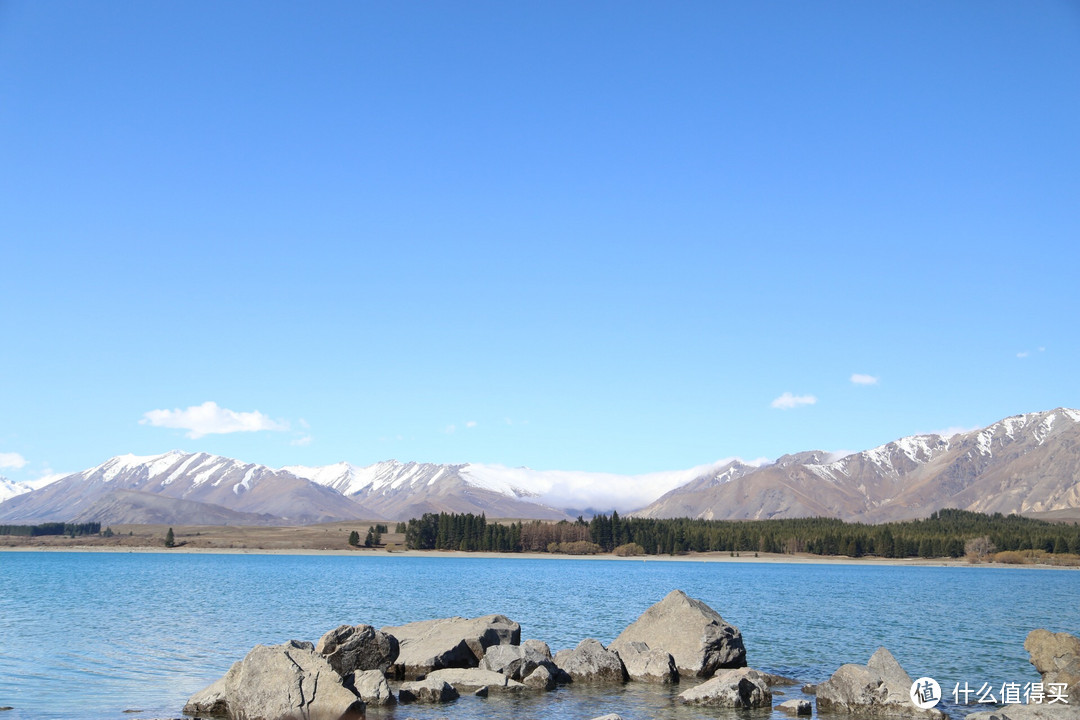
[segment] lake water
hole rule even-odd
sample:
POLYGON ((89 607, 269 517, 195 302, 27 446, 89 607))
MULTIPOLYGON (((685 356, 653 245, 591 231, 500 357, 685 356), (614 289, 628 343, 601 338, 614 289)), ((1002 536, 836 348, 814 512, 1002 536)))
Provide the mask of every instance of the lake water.
MULTIPOLYGON (((606 644, 650 605, 675 588, 704 601, 742 630, 750 666, 812 682, 822 681, 844 662, 864 663, 879 645, 886 645, 913 677, 932 676, 949 695, 957 682, 974 686, 1038 680, 1022 646, 1027 632, 1038 627, 1076 633, 1080 628, 1080 571, 984 568, 597 560, 477 559, 448 557, 236 555, 0 552, 0 706, 13 706, 1 720, 105 720, 178 716, 187 697, 219 677, 256 643, 275 644, 290 639, 313 640, 340 624, 394 625, 422 619, 502 613, 522 624, 522 638, 544 639, 555 651, 592 636, 606 644)), ((717 711, 679 709, 666 689, 630 684, 604 691, 569 686, 550 694, 512 699, 467 697, 444 707, 404 706, 396 710, 368 712, 371 718, 545 718, 582 720, 615 711, 629 720, 652 718, 733 717, 717 711)), ((796 686, 773 701, 802 696, 796 686)), ((954 719, 976 708, 950 709, 954 719)))

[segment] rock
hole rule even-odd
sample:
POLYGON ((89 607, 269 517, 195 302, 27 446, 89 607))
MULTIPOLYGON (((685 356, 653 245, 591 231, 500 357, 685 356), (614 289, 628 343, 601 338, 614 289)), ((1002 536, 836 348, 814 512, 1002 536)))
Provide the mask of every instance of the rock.
POLYGON ((276 646, 258 645, 242 660, 234 664, 223 678, 191 697, 183 710, 189 715, 214 715, 253 720, 336 720, 364 717, 364 703, 350 690, 344 687, 341 677, 322 655, 315 652, 311 643, 292 641, 276 646))
POLYGON ((521 647, 534 652, 548 661, 554 660, 549 647, 546 642, 534 639, 530 639, 522 642, 521 647))
POLYGON ((477 697, 481 697, 484 698, 488 697, 489 693, 489 689, 486 685, 476 689, 472 694, 477 697))
POLYGON ((1059 703, 1051 705, 1045 704, 1012 704, 994 710, 982 711, 968 714, 964 720, 1080 720, 1080 707, 1059 703))
POLYGON ((612 713, 607 715, 596 717, 591 720, 624 720, 621 716, 617 714, 612 713))
POLYGON ((500 673, 515 680, 521 681, 541 665, 551 665, 552 661, 549 649, 546 654, 534 645, 496 645, 487 649, 479 664, 479 668, 500 673))
POLYGON ((689 597, 679 590, 675 590, 647 610, 612 642, 612 648, 619 651, 629 642, 644 642, 650 649, 668 652, 673 658, 680 674, 685 676, 710 677, 717 669, 745 667, 746 655, 740 630, 724 621, 718 613, 701 601, 689 597))
POLYGON ((383 627, 381 631, 396 638, 399 646, 399 653, 391 670, 397 678, 416 678, 437 669, 477 667, 488 647, 503 644, 517 645, 520 641, 520 625, 501 615, 490 615, 473 619, 457 617, 416 622, 394 627, 383 627))
POLYGON ((332 667, 343 677, 356 671, 378 670, 385 674, 397 658, 399 650, 397 641, 393 636, 377 630, 370 626, 361 624, 355 626, 343 625, 324 634, 315 647, 316 652, 324 656, 332 667))
POLYGON ((669 653, 659 650, 652 650, 645 642, 629 642, 621 645, 618 654, 624 665, 630 679, 661 684, 670 684, 678 682, 679 674, 673 658, 669 653))
POLYGON ((459 693, 448 683, 444 681, 427 678, 423 680, 402 683, 399 689, 398 698, 400 703, 440 703, 453 701, 459 697, 459 693))
POLYGON ((804 684, 801 688, 801 690, 804 694, 811 695, 816 695, 817 686, 813 684, 804 684))
POLYGON ((1041 675, 1044 685, 1065 683, 1068 688, 1068 704, 1080 708, 1080 638, 1065 632, 1052 633, 1044 629, 1037 629, 1030 632, 1025 640, 1024 647, 1030 654, 1030 662, 1041 675))
POLYGON ((812 715, 812 705, 810 701, 802 699, 793 699, 781 703, 776 706, 776 709, 792 715, 812 715))
POLYGON ((721 670, 714 677, 695 687, 680 693, 678 697, 683 703, 731 708, 753 708, 772 707, 772 695, 761 672, 748 668, 721 670))
POLYGON ((491 691, 504 692, 522 690, 525 686, 521 683, 513 680, 502 674, 488 670, 477 668, 448 668, 434 671, 427 675, 427 679, 446 682, 451 685, 459 692, 469 692, 485 686, 491 691))
POLYGON ((382 706, 394 704, 396 700, 382 671, 375 669, 369 670, 356 670, 346 681, 346 685, 351 687, 367 705, 382 706))
POLYGON ((556 673, 552 671, 548 665, 540 665, 535 669, 526 677, 522 681, 525 686, 539 690, 550 690, 554 689, 557 683, 556 673))
POLYGON ((554 664, 574 682, 623 682, 628 678, 622 662, 617 653, 604 647, 599 641, 589 638, 580 642, 576 648, 559 651, 554 658, 554 664))
POLYGON ((874 653, 867 666, 848 664, 841 666, 830 679, 816 686, 817 711, 854 714, 862 717, 875 716, 890 716, 941 719, 947 717, 941 710, 934 708, 923 710, 913 704, 910 697, 911 679, 887 649, 881 648, 874 653))

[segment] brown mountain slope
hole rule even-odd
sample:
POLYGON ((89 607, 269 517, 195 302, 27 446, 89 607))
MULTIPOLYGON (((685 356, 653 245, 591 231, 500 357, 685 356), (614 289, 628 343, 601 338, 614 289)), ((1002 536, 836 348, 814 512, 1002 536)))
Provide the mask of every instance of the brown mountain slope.
POLYGON ((1080 507, 1080 411, 1059 409, 1007 418, 984 429, 947 438, 937 435, 913 436, 829 462, 821 453, 786 456, 776 463, 711 484, 695 481, 671 492, 633 515, 645 517, 692 517, 715 519, 826 516, 848 520, 875 522, 923 517, 940 508, 951 507, 987 512, 1017 513, 1063 511, 1080 507))

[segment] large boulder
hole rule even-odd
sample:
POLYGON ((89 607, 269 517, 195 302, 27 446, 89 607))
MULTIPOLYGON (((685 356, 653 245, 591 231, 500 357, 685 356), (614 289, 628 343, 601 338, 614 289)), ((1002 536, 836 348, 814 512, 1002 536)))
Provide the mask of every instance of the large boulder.
POLYGON ((730 708, 755 708, 772 707, 772 693, 762 673, 749 668, 739 668, 720 671, 712 678, 679 694, 679 700, 688 704, 730 708))
POLYGON ((598 640, 589 638, 582 641, 573 649, 560 650, 554 657, 554 664, 573 682, 623 682, 627 679, 626 670, 617 652, 605 648, 598 640))
POLYGON ((1053 633, 1044 629, 1037 629, 1030 632, 1025 640, 1024 647, 1030 654, 1030 661, 1042 677, 1045 691, 1049 690, 1050 684, 1060 685, 1065 684, 1068 690, 1068 704, 1075 707, 1080 706, 1080 638, 1065 632, 1053 633))
POLYGON ((326 633, 316 645, 315 650, 326 658, 330 665, 344 677, 355 671, 378 670, 384 673, 392 666, 399 653, 398 641, 392 636, 377 630, 370 626, 361 624, 356 626, 342 625, 326 633))
POLYGON ((746 655, 740 630, 725 621, 717 612, 701 601, 689 597, 680 590, 675 590, 649 608, 633 623, 626 628, 611 644, 612 649, 619 651, 630 642, 643 642, 651 649, 669 653, 673 658, 680 674, 685 676, 710 677, 717 669, 745 667, 746 655))
POLYGON ((360 670, 356 671, 346 679, 346 685, 350 685, 366 705, 381 706, 394 704, 396 700, 383 673, 379 670, 374 669, 370 670, 360 670))
POLYGON ((250 720, 343 720, 364 717, 364 703, 355 693, 345 687, 341 677, 321 654, 316 653, 311 643, 291 641, 277 646, 256 645, 244 659, 234 664, 224 677, 190 698, 182 711, 191 715, 213 715, 250 720))
POLYGON ((493 671, 476 668, 448 668, 434 671, 427 675, 426 679, 446 682, 452 686, 460 693, 474 692, 481 688, 486 687, 489 691, 502 692, 516 691, 524 689, 524 685, 502 674, 493 671))
POLYGON ((441 703, 453 701, 459 697, 459 693, 446 681, 429 678, 422 680, 402 683, 398 692, 398 698, 401 703, 441 703))
POLYGON ((664 651, 650 649, 646 643, 640 642, 630 642, 620 645, 618 653, 631 680, 665 684, 677 683, 679 679, 679 674, 673 658, 670 654, 664 651))
POLYGON ((416 678, 438 669, 476 667, 489 647, 502 644, 518 645, 520 641, 520 626, 502 615, 495 614, 473 619, 457 617, 415 622, 399 626, 385 627, 380 630, 398 640, 399 652, 391 671, 397 678, 416 678))
POLYGON ((534 645, 524 644, 522 645, 496 645, 488 648, 479 665, 480 669, 488 670, 502 674, 517 681, 521 681, 541 665, 552 665, 550 651, 545 652, 534 645))
POLYGON ((818 711, 858 715, 862 717, 884 716, 926 718, 941 720, 947 716, 938 708, 920 709, 911 700, 910 693, 912 680, 887 649, 882 647, 875 652, 866 666, 851 664, 843 665, 825 682, 816 686, 816 699, 818 711))

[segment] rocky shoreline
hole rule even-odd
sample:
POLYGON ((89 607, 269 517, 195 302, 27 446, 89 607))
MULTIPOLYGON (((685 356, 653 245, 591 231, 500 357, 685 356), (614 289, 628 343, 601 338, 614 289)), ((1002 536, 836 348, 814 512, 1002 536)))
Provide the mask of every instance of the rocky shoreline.
MULTIPOLYGON (((545 693, 561 685, 595 686, 630 682, 670 685, 691 681, 692 687, 678 694, 675 701, 690 706, 741 709, 773 708, 774 688, 800 684, 797 680, 746 667, 746 652, 740 631, 705 604, 676 589, 646 611, 606 647, 593 637, 553 654, 545 642, 521 639, 520 625, 503 615, 427 620, 378 629, 368 625, 342 625, 324 634, 317 643, 294 641, 275 646, 258 645, 220 679, 191 697, 182 711, 189 716, 238 720, 350 720, 363 718, 368 707, 416 703, 449 703, 466 694, 483 697, 504 693, 545 693)), ((844 664, 826 682, 802 690, 815 695, 818 713, 855 717, 945 720, 948 716, 937 708, 920 709, 911 699, 912 680, 887 649, 881 647, 865 665, 844 664)), ((1025 644, 1045 683, 1064 683, 1072 692, 1067 705, 1014 705, 974 715, 975 720, 1080 720, 1080 641, 1072 635, 1035 630, 1025 644)), ((789 700, 774 707, 793 715, 811 715, 814 709, 808 700, 789 700)))

